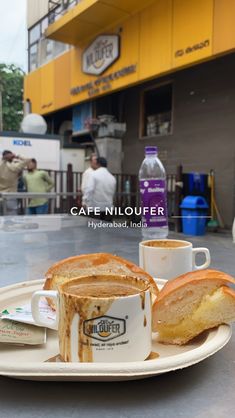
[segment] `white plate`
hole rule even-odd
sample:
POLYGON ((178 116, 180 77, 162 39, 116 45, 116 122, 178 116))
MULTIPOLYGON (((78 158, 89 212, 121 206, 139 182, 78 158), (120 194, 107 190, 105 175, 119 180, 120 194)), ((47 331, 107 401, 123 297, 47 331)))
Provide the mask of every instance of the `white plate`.
MULTIPOLYGON (((185 346, 168 345, 164 345, 157 342, 157 334, 153 335, 153 342, 152 351, 159 354, 158 359, 137 362, 111 363, 80 363, 44 362, 59 353, 57 335, 56 331, 48 330, 47 342, 46 346, 22 347, 5 344, 0 344, 0 375, 29 380, 83 381, 116 381, 138 379, 149 377, 187 367, 197 363, 212 355, 222 348, 229 340, 231 336, 231 327, 227 325, 222 325, 217 328, 209 331, 185 346)), ((8 307, 10 308, 15 306, 17 300, 17 305, 29 302, 33 292, 42 288, 43 284, 43 280, 38 280, 16 284, 0 289, 0 311, 8 307)), ((164 284, 164 280, 156 280, 160 287, 164 284)))

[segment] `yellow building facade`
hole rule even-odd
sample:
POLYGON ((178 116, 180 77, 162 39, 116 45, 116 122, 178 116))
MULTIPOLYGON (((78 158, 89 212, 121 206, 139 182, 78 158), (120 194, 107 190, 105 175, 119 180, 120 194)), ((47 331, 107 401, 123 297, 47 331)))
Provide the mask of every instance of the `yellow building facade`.
POLYGON ((235 48, 235 27, 234 23, 235 7, 235 2, 231 0, 148 0, 144 2, 139 0, 83 0, 75 3, 55 21, 48 26, 44 34, 46 38, 68 44, 69 48, 57 57, 52 59, 25 75, 24 94, 25 99, 30 100, 33 112, 44 115, 132 86, 145 82, 152 79, 204 61, 213 59, 223 54, 231 53, 235 48), (110 35, 117 35, 120 43, 118 57, 101 75, 85 74, 82 68, 82 62, 87 49, 101 34, 110 35))
POLYGON ((217 203, 226 226, 231 227, 235 213, 235 130, 234 119, 235 97, 235 0, 39 0, 28 0, 29 10, 28 22, 29 36, 29 73, 25 76, 24 99, 31 102, 31 111, 44 115, 48 125, 48 132, 61 135, 63 146, 76 146, 88 155, 90 150, 85 147, 87 122, 105 115, 113 115, 118 123, 126 126, 125 135, 119 138, 121 167, 119 172, 136 175, 143 159, 145 145, 157 145, 160 157, 168 173, 175 173, 177 165, 182 165, 184 173, 208 173, 212 168, 215 172, 217 203))

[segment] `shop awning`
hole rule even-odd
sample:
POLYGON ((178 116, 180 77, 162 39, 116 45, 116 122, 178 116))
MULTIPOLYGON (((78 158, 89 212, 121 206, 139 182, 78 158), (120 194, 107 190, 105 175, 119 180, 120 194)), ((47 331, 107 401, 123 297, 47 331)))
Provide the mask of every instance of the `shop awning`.
POLYGON ((78 45, 83 43, 87 39, 94 37, 109 28, 113 25, 117 24, 129 16, 138 12, 154 2, 154 0, 81 0, 78 4, 64 13, 58 20, 51 24, 49 26, 46 32, 46 37, 62 42, 74 45, 78 45))

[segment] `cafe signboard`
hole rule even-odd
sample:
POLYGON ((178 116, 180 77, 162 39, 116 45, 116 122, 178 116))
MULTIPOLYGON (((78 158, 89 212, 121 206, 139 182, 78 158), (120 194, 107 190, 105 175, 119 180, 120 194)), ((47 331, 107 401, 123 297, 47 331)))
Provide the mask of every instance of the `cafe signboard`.
POLYGON ((120 37, 117 35, 99 35, 92 43, 84 52, 82 58, 82 71, 87 74, 92 75, 100 75, 108 68, 119 58, 120 54, 120 37))

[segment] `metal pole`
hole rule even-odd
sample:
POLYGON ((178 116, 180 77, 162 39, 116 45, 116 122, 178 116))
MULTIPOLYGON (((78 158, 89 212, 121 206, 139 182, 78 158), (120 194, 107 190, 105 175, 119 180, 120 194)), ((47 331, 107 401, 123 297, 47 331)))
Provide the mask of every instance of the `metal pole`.
POLYGON ((7 212, 7 201, 4 197, 2 201, 3 212, 3 216, 6 216, 7 212))
POLYGON ((0 131, 3 131, 3 115, 2 100, 2 87, 0 84, 0 131))

